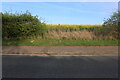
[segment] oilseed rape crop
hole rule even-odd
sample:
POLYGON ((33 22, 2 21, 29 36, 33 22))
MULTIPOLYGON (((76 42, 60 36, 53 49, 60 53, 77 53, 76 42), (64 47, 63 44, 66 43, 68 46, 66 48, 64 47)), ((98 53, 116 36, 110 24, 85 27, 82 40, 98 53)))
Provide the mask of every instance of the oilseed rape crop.
POLYGON ((70 28, 75 28, 82 27, 86 28, 97 27, 102 27, 102 25, 80 25, 68 24, 48 24, 46 25, 53 28, 59 27, 63 27, 67 28, 65 27, 70 28))
POLYGON ((81 25, 67 24, 47 24, 47 28, 50 32, 51 30, 54 31, 52 30, 57 31, 61 31, 68 32, 75 31, 88 30, 92 30, 96 28, 102 28, 102 25, 81 25))

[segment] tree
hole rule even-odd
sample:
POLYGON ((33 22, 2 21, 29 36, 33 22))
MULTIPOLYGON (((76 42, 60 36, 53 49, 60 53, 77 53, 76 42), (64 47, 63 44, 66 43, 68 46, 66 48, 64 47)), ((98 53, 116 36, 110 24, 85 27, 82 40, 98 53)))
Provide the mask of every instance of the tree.
POLYGON ((114 12, 111 17, 106 20, 105 21, 103 25, 104 26, 109 29, 108 35, 109 34, 114 36, 112 37, 119 38, 120 38, 120 31, 119 33, 120 27, 120 12, 118 11, 119 12, 114 12))

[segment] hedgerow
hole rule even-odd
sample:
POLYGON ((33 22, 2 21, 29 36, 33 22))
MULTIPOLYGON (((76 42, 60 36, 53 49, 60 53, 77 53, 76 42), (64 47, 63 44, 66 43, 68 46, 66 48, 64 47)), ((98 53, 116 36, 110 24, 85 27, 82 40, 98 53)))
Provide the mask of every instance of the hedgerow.
POLYGON ((2 13, 1 12, 2 16, 2 32, 3 38, 14 38, 23 37, 36 36, 38 35, 43 36, 44 33, 46 29, 45 25, 46 27, 45 23, 43 23, 39 20, 37 16, 32 16, 30 12, 26 11, 25 13, 17 13, 13 14, 8 12, 2 13))

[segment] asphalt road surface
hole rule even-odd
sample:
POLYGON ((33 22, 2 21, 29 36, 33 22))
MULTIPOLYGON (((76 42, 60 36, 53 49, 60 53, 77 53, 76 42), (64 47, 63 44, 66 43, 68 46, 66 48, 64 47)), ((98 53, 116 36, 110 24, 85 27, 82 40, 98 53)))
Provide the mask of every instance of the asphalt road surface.
POLYGON ((3 55, 2 59, 3 59, 3 78, 117 78, 118 76, 118 57, 116 56, 35 56, 11 55, 3 55))

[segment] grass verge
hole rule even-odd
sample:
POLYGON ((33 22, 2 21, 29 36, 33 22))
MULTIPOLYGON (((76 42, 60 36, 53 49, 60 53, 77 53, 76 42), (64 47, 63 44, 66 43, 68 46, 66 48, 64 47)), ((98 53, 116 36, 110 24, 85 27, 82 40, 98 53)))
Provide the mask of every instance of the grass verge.
POLYGON ((49 39, 45 40, 47 39, 19 39, 21 40, 16 39, 13 39, 9 40, 3 40, 2 43, 3 46, 120 46, 118 43, 120 40, 113 39, 115 40, 109 39, 103 39, 105 40, 101 39, 89 40, 61 40, 49 39))

